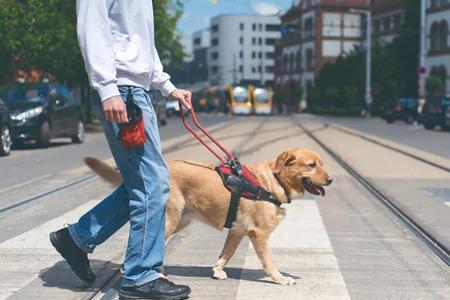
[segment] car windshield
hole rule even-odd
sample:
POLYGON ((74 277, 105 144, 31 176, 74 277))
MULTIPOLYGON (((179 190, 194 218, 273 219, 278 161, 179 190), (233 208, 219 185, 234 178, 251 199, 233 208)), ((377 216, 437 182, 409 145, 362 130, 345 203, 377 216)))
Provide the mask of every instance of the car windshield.
POLYGON ((44 85, 20 85, 12 90, 8 98, 8 102, 41 102, 47 97, 48 91, 48 86, 44 85))
POLYGON ((450 106, 450 98, 446 97, 445 97, 441 99, 441 105, 445 106, 447 106, 445 107, 450 106))
POLYGON ((417 100, 412 98, 402 98, 404 99, 400 99, 400 105, 404 107, 413 107, 417 105, 417 100))
POLYGON ((235 87, 233 91, 235 100, 238 102, 244 103, 248 101, 248 91, 246 88, 240 87, 235 87))
POLYGON ((269 98, 269 92, 267 90, 263 89, 256 89, 254 93, 256 102, 261 103, 268 103, 270 99, 269 98))

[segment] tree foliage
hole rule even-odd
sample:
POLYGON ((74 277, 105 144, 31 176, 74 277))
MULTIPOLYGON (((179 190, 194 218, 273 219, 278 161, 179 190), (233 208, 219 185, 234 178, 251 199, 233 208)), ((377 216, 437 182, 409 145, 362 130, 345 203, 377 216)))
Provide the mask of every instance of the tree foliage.
MULTIPOLYGON (((76 35, 76 1, 58 0, 22 0, 18 1, 0 0, 0 84, 11 77, 11 72, 20 69, 27 71, 34 69, 38 69, 56 76, 57 80, 71 84, 85 82, 86 77, 80 52, 78 47, 76 35)), ((183 52, 176 29, 176 25, 182 11, 182 6, 179 0, 154 0, 154 4, 156 31, 156 43, 163 62, 181 61, 183 52)))

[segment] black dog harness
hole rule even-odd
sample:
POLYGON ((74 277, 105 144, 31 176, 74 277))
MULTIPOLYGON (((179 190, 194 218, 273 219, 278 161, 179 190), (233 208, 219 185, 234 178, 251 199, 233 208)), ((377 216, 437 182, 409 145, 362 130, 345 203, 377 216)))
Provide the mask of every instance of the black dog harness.
POLYGON ((272 195, 259 185, 256 179, 245 166, 243 166, 236 160, 224 164, 218 165, 215 169, 221 177, 225 187, 231 192, 231 197, 226 219, 224 226, 225 227, 230 229, 234 221, 236 221, 239 204, 241 197, 252 200, 263 201, 269 202, 281 208, 282 203, 278 200, 273 198, 272 195))

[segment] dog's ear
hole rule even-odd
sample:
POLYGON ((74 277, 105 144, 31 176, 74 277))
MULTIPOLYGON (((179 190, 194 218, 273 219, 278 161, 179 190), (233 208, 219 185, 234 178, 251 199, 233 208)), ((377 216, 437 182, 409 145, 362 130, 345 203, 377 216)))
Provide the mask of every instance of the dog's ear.
POLYGON ((279 155, 275 163, 275 165, 273 171, 276 174, 278 174, 283 166, 289 166, 294 164, 296 159, 295 155, 293 155, 293 153, 289 151, 286 151, 279 155))

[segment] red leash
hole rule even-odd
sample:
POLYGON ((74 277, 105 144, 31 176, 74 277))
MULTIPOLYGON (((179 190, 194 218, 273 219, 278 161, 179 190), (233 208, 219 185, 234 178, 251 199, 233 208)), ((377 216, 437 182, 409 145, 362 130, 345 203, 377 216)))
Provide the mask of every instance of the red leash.
POLYGON ((188 111, 191 115, 193 122, 198 129, 214 143, 217 147, 221 149, 226 156, 228 160, 226 160, 213 148, 209 145, 203 139, 191 126, 188 122, 185 115, 183 111, 183 105, 179 102, 181 117, 185 127, 199 142, 203 145, 216 157, 224 164, 237 160, 217 139, 216 139, 204 128, 202 126, 198 121, 194 110, 192 106, 188 111))

